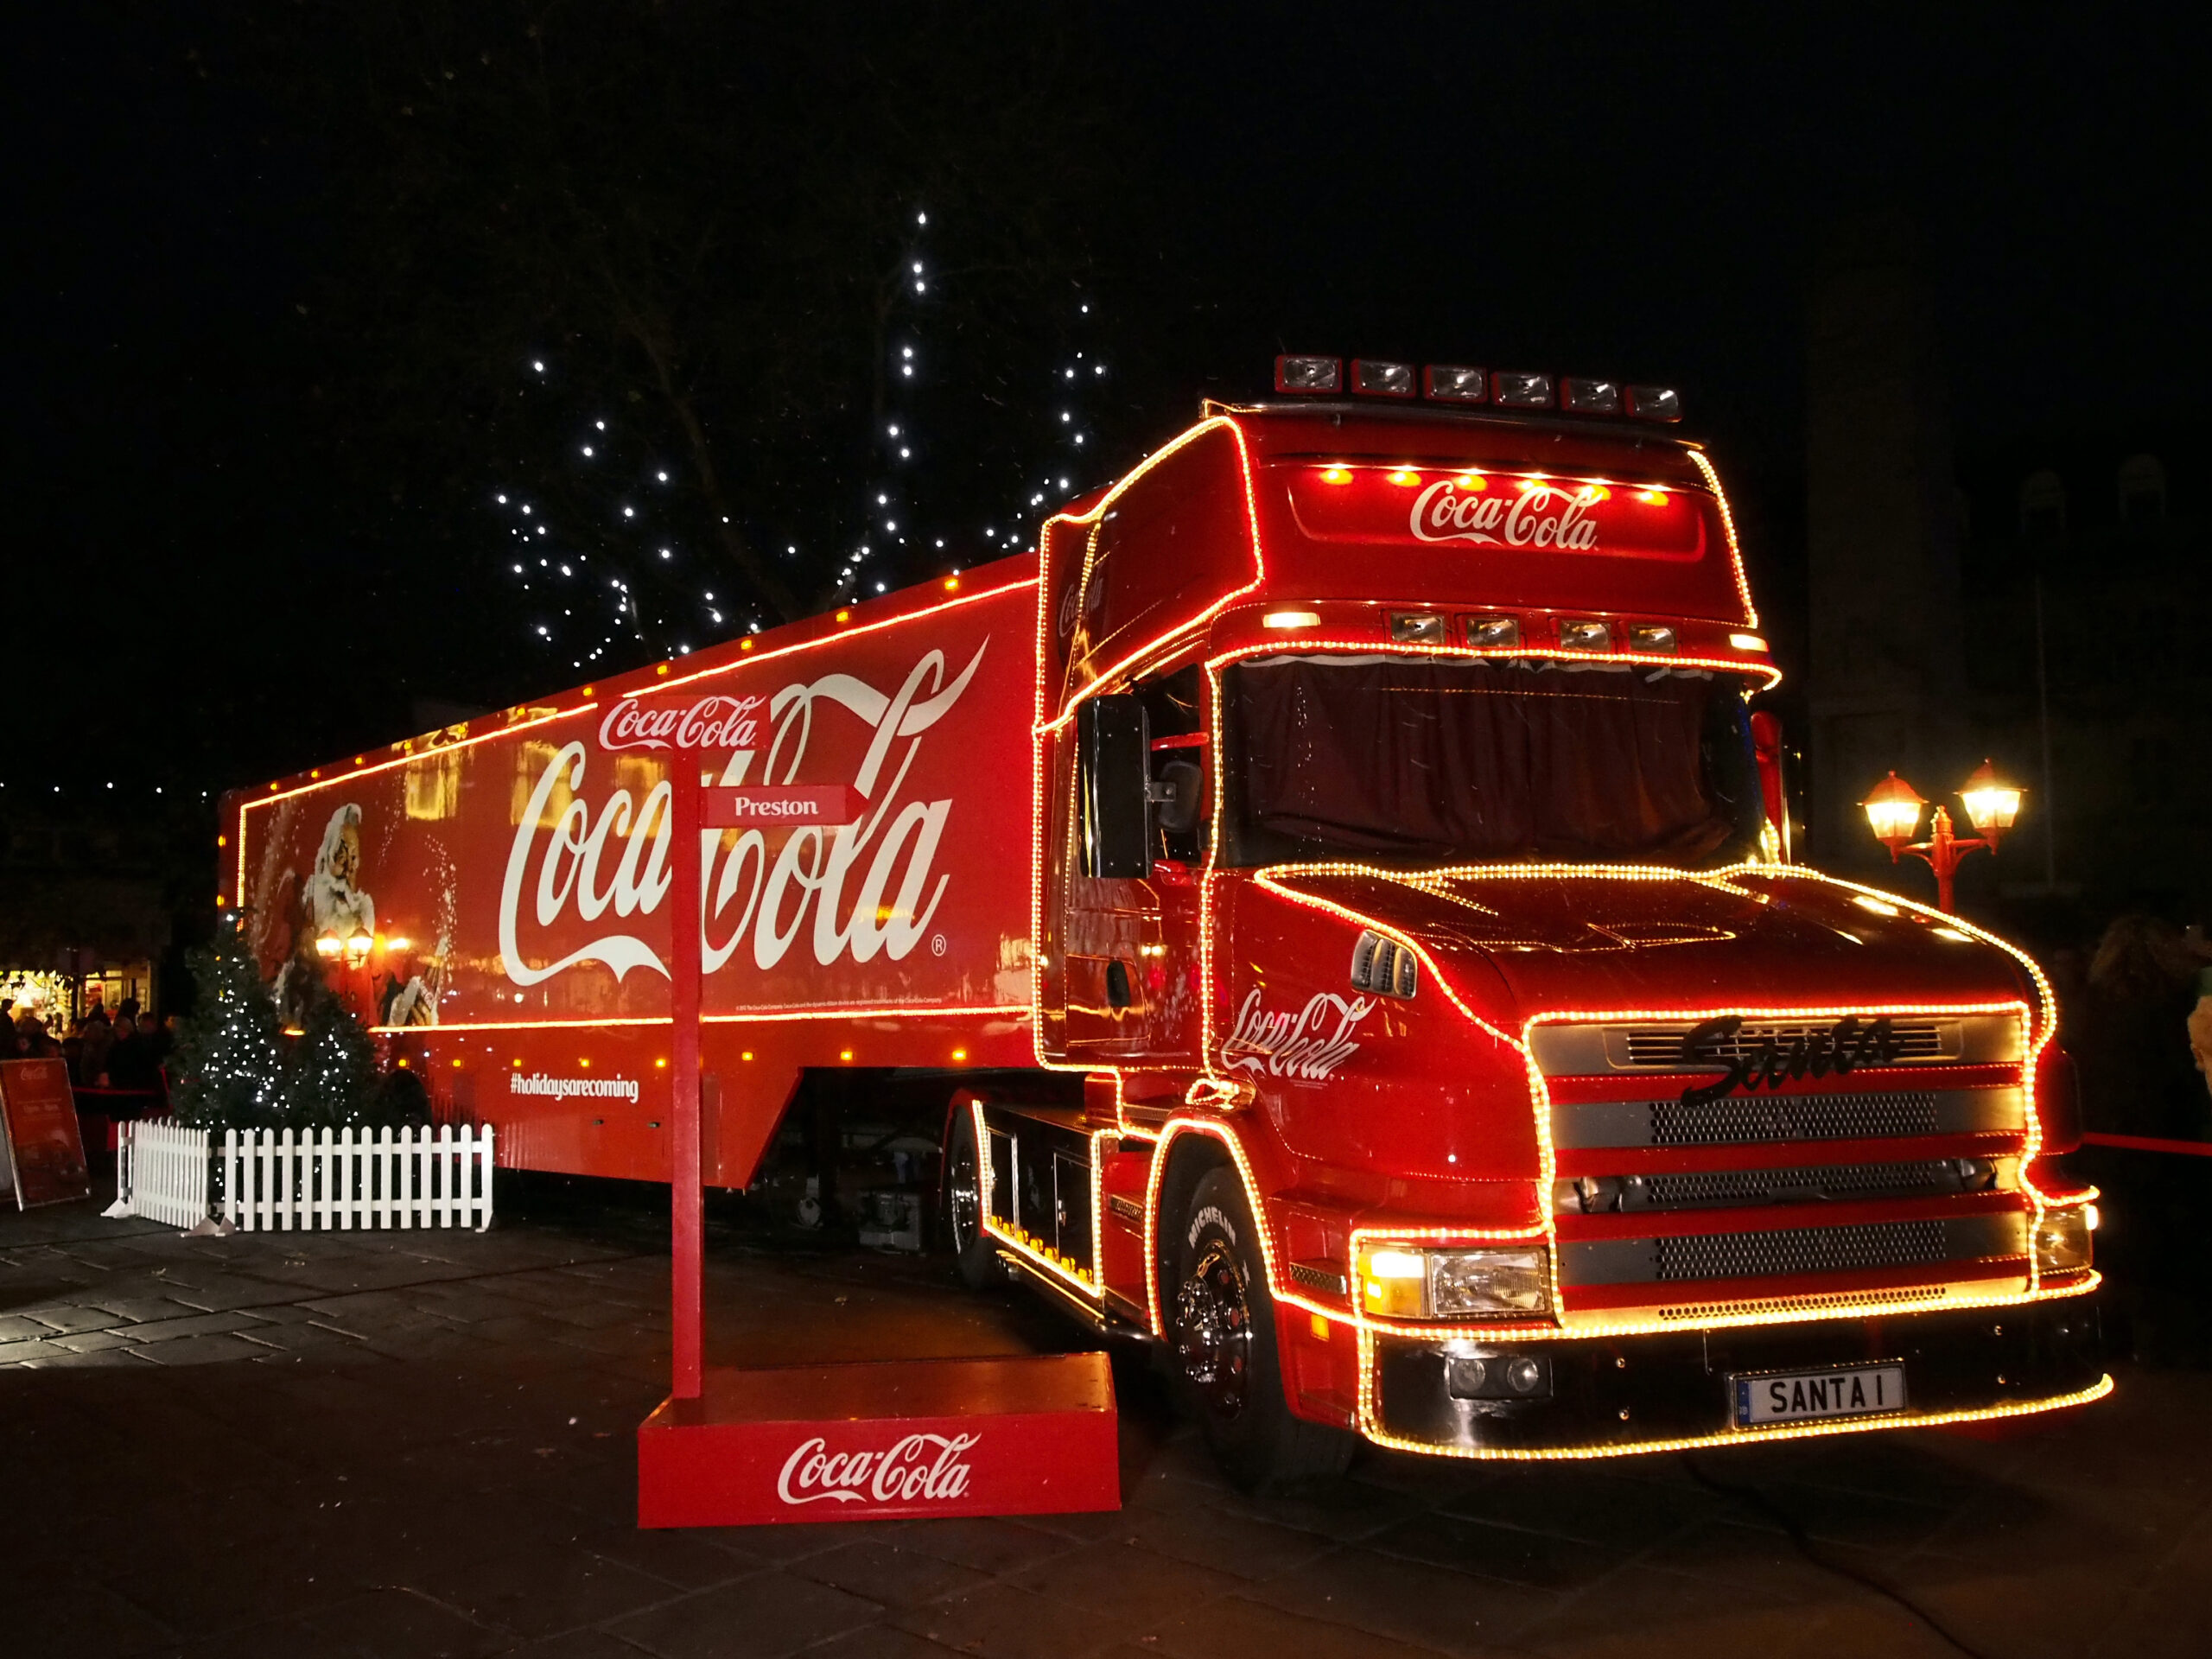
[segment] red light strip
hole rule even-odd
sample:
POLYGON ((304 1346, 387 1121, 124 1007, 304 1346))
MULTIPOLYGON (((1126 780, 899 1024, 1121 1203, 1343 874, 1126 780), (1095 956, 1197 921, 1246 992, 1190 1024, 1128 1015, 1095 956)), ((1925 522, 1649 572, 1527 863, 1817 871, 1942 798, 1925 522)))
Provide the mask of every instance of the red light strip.
POLYGON ((1784 677, 1770 661, 1630 652, 1593 652, 1568 647, 1534 648, 1525 644, 1503 647, 1409 644, 1385 639, 1327 638, 1287 634, 1280 639, 1259 641, 1232 648, 1208 660, 1210 668, 1253 656, 1306 655, 1328 653, 1401 655, 1430 659, 1570 661, 1700 669, 1737 674, 1759 674, 1766 677, 1761 692, 1772 690, 1784 677))
POLYGON ((1732 563, 1732 572, 1749 629, 1759 626, 1758 615, 1750 591, 1732 511, 1717 473, 1700 448, 1685 445, 1687 452, 1700 468, 1720 510, 1732 563))
MULTIPOLYGON (((1023 1005, 992 1005, 976 1007, 874 1005, 858 1005, 849 1007, 789 1007, 747 1012, 702 1014, 702 1024, 730 1024, 974 1016, 979 1019, 1002 1018, 1019 1020, 1031 1017, 1032 1008, 1023 1005)), ((509 1031, 545 1029, 594 1029, 632 1027, 665 1027, 673 1023, 669 1015, 593 1019, 456 1022, 431 1026, 372 1026, 366 1029, 379 1034, 415 1034, 429 1037, 448 1032, 509 1031)))
POLYGON ((1037 584, 1039 577, 1032 575, 901 613, 770 650, 754 652, 655 684, 638 686, 620 694, 619 701, 653 695, 718 676, 892 627, 901 626, 946 611, 1037 584))

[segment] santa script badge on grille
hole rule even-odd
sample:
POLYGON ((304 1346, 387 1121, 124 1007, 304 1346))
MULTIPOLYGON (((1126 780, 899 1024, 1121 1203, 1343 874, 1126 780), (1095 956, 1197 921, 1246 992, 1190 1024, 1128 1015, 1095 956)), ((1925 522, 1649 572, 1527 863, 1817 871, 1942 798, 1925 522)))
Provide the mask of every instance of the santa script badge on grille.
POLYGON ((1708 1103, 1736 1092, 1775 1088, 1782 1080, 1847 1075, 1860 1065, 1886 1065, 1896 1058, 1899 1046, 1890 1017, 1863 1020, 1854 1015, 1840 1019, 1826 1031, 1801 1032, 1785 1046, 1770 1035, 1755 1041, 1738 1040, 1745 1022, 1741 1015, 1727 1015, 1707 1020, 1694 1027, 1683 1039, 1681 1061, 1685 1066, 1719 1065, 1726 1067, 1723 1076, 1711 1083, 1685 1087, 1679 1098, 1686 1107, 1708 1103))

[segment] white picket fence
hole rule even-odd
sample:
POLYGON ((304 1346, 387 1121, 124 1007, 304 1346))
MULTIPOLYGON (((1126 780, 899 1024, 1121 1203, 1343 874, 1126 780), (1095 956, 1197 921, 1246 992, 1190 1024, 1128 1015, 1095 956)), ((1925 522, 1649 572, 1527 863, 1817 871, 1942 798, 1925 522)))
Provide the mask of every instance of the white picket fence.
POLYGON ((208 1221, 211 1145, 207 1130, 184 1128, 159 1119, 122 1122, 118 1150, 118 1198, 105 1213, 111 1217, 140 1217, 189 1230, 208 1221))
POLYGON ((484 1231, 493 1222, 494 1138, 490 1126, 455 1128, 448 1123, 435 1128, 356 1131, 226 1130, 220 1152, 222 1218, 242 1230, 468 1227, 484 1231))
POLYGON ((219 1177, 222 1230, 490 1227, 493 1211, 494 1135, 490 1126, 366 1131, 225 1130, 219 1147, 212 1147, 210 1132, 156 1121, 137 1121, 120 1125, 118 1198, 107 1215, 143 1217, 188 1229, 218 1230, 210 1215, 212 1177, 219 1177))

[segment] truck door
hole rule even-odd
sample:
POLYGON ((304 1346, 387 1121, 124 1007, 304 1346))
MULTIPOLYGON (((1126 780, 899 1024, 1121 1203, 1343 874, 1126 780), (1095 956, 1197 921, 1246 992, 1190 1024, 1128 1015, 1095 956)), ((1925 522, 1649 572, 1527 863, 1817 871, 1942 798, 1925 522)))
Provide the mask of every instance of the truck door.
POLYGON ((1203 861, 1207 768, 1200 677, 1196 663, 1141 680, 1128 693, 1090 699, 1075 721, 1077 847, 1067 884, 1065 930, 1066 1038, 1071 1058, 1195 1062, 1198 1048, 1198 872, 1203 861))

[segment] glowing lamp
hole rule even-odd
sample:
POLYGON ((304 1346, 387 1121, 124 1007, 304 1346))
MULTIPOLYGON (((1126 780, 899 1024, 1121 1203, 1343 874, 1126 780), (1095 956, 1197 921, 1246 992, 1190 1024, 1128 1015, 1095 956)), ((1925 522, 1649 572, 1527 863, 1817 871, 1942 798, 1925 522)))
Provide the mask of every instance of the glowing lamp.
POLYGON ((344 943, 334 933, 327 933, 316 938, 315 947, 318 955, 327 959, 336 958, 344 953, 344 943))
POLYGON ((372 937, 364 930, 357 930, 345 941, 344 952, 349 965, 358 967, 367 959, 373 944, 372 937))
POLYGON ((406 952, 411 949, 411 939, 403 936, 389 937, 384 943, 384 947, 387 953, 397 954, 406 952))
POLYGON ((1986 759, 1960 788, 1968 817, 1977 832, 1993 842, 2014 825, 2024 791, 2002 780, 1986 759))
POLYGON ((1893 855, 1910 842, 1916 830, 1924 799, 1893 771, 1861 803, 1875 836, 1891 850, 1893 855))

